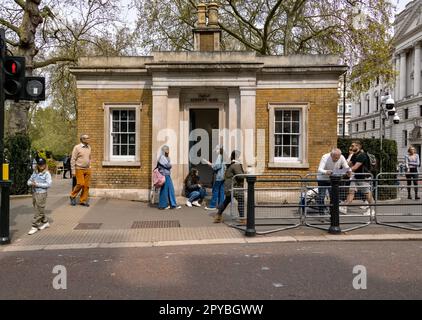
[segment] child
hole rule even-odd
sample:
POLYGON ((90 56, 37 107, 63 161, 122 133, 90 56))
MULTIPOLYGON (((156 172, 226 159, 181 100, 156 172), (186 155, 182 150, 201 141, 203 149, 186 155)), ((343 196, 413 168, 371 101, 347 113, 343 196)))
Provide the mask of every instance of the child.
POLYGON ((28 186, 32 187, 33 197, 33 205, 35 209, 34 217, 32 223, 32 227, 28 233, 30 235, 35 234, 38 230, 42 230, 50 226, 48 220, 45 215, 45 209, 47 197, 47 189, 50 188, 52 181, 51 175, 47 169, 46 162, 43 158, 39 158, 34 172, 31 176, 27 182, 28 186))

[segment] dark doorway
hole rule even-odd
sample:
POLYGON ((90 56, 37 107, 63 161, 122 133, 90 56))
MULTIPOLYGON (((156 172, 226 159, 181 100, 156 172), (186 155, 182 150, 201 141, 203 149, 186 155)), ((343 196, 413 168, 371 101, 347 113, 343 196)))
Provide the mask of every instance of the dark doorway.
MULTIPOLYGON (((205 159, 212 162, 214 154, 214 150, 219 141, 213 141, 212 129, 219 129, 219 109, 190 109, 189 117, 190 121, 189 126, 189 135, 193 129, 204 129, 207 133, 209 142, 207 150, 202 149, 195 154, 195 159, 192 159, 192 154, 189 155, 189 170, 193 167, 198 168, 201 180, 204 186, 208 187, 212 187, 213 179, 213 170, 208 164, 202 163, 198 163, 198 159, 205 159)), ((189 141, 189 150, 199 142, 201 141, 201 137, 197 137, 195 141, 189 141)))
POLYGON ((416 151, 420 158, 421 160, 421 145, 420 144, 417 144, 413 146, 416 148, 416 151))

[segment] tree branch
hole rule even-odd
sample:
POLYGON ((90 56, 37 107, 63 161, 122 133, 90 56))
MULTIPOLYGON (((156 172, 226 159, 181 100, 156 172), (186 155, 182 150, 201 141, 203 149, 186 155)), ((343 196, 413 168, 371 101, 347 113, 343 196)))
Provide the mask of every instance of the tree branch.
POLYGON ((5 20, 1 18, 0 19, 0 24, 8 28, 13 31, 17 34, 19 35, 19 28, 16 26, 5 20))
POLYGON ((219 23, 220 28, 236 39, 238 40, 246 46, 255 51, 260 52, 260 48, 254 46, 250 43, 245 40, 237 34, 234 32, 230 30, 223 25, 219 23))
POLYGON ((15 0, 13 1, 21 7, 21 8, 25 10, 25 2, 22 0, 15 0))
POLYGON ((54 57, 56 58, 51 58, 44 61, 38 62, 34 62, 34 69, 39 68, 45 67, 49 65, 58 63, 59 62, 76 62, 77 60, 77 58, 65 57, 54 57))

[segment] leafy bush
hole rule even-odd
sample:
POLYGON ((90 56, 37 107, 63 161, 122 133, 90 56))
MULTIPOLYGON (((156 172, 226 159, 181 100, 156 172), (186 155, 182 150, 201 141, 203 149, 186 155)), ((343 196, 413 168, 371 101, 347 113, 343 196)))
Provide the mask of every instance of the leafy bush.
MULTIPOLYGON (((352 142, 352 141, 357 140, 361 141, 364 151, 374 154, 377 160, 377 168, 376 172, 373 172, 374 178, 379 172, 388 173, 393 173, 397 172, 397 168, 398 162, 397 158, 398 154, 397 148, 397 144, 395 140, 383 139, 382 151, 381 148, 380 139, 348 139, 338 138, 338 146, 344 155, 348 155, 348 149, 352 142)), ((378 200, 383 200, 395 198, 397 197, 397 189, 388 187, 378 189, 378 200)), ((378 182, 382 185, 392 185, 396 184, 395 175, 383 175, 383 180, 378 182)))
POLYGON ((11 193, 15 195, 24 194, 28 193, 27 181, 32 173, 32 167, 30 158, 31 152, 31 142, 29 136, 22 134, 18 134, 14 136, 7 137, 5 141, 5 155, 6 159, 9 164, 10 172, 10 180, 12 180, 11 193))

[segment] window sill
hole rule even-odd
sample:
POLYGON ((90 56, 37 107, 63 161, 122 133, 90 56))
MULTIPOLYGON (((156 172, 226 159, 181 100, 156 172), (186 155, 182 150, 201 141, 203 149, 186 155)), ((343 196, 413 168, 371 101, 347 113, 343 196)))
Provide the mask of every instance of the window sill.
POLYGON ((103 167, 110 166, 128 167, 139 167, 141 166, 141 162, 137 161, 103 161, 102 164, 103 167))
POLYGON ((269 168, 296 168, 309 169, 309 163, 305 162, 304 163, 298 162, 269 162, 268 165, 269 168))

